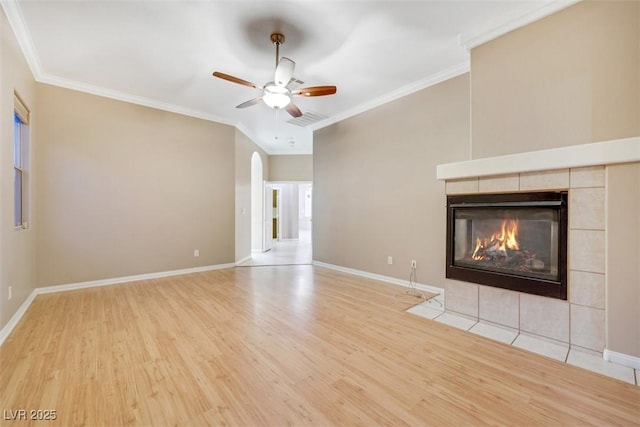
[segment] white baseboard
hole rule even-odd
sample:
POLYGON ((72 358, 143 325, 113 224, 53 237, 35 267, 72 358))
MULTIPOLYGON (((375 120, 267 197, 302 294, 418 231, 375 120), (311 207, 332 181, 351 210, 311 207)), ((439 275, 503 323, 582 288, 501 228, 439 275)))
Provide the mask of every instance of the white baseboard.
POLYGON ((37 295, 103 286, 167 277, 173 276, 235 267, 234 263, 222 264, 168 271, 127 276, 115 278, 81 282, 70 284, 42 287, 34 289, 5 326, 0 331, 0 347, 25 313, 37 295))
POLYGON ((22 304, 7 323, 0 331, 0 347, 4 342, 5 340, 18 323, 22 317, 26 312, 37 295, 34 289, 22 304))
POLYGON ((235 266, 237 266, 252 259, 252 256, 248 256, 239 260, 235 261, 235 266))
POLYGON ((612 351, 604 348, 603 355, 603 359, 610 362, 636 369, 636 370, 640 370, 640 357, 633 356, 617 352, 612 351))
MULTIPOLYGON (((331 269, 347 273, 352 274, 371 279, 407 287, 411 286, 410 281, 363 271, 313 260, 313 265, 331 269)), ((439 300, 443 300, 445 291, 441 288, 430 285, 418 283, 414 285, 419 289, 428 292, 440 294, 437 298, 439 300)))
POLYGON ((35 289, 36 295, 43 294, 80 289, 117 284, 173 276, 207 271, 235 267, 234 263, 223 264, 183 269, 160 272, 126 276, 116 278, 82 282, 70 284, 44 287, 35 289))

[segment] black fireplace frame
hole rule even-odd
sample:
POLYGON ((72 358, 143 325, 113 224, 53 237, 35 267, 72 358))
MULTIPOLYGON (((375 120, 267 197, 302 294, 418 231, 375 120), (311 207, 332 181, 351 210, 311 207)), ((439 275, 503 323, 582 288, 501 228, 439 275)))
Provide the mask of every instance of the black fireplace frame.
POLYGON ((447 196, 447 205, 446 278, 481 284, 515 291, 567 300, 567 246, 568 224, 568 192, 564 191, 550 192, 509 193, 452 195, 447 196), (454 265, 454 250, 455 210, 479 208, 484 209, 513 209, 540 208, 538 207, 551 208, 558 211, 558 281, 527 277, 514 274, 489 271, 466 266, 454 265))

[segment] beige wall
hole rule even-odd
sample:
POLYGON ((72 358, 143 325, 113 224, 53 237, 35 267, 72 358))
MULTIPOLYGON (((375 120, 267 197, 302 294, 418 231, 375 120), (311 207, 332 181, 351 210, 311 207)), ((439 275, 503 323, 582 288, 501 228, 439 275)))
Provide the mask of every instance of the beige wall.
MULTIPOLYGON (((35 105, 35 82, 9 25, 2 9, 0 9, 0 112, 1 116, 0 123, 0 328, 4 327, 35 287, 35 250, 36 234, 39 227, 35 210, 37 203, 35 195, 38 187, 34 181, 35 173, 33 166, 26 170, 26 175, 30 181, 31 198, 27 201, 30 205, 30 213, 27 218, 30 224, 29 230, 14 231, 13 193, 13 111, 14 107, 13 98, 15 89, 31 111, 31 127, 38 121, 39 115, 35 105), (12 287, 12 299, 8 300, 8 286, 12 287)), ((32 165, 38 154, 39 145, 37 132, 31 132, 31 140, 30 161, 32 165)))
POLYGON ((608 187, 607 198, 607 234, 606 238, 607 254, 607 322, 608 326, 607 345, 608 349, 640 358, 640 262, 640 192, 640 163, 608 166, 606 178, 608 187))
POLYGON ((269 181, 312 181, 313 177, 313 155, 273 155, 269 157, 269 168, 270 172, 269 177, 269 181))
POLYGON ((62 284, 234 262, 234 210, 235 156, 233 127, 47 85, 37 84, 37 108, 40 113, 35 129, 40 138, 40 150, 36 164, 38 191, 37 281, 39 286, 62 284), (194 257, 194 249, 200 250, 200 257, 194 257))
POLYGON ((471 52, 472 155, 474 159, 635 136, 640 135, 640 1, 584 1, 576 5, 475 48, 471 52))
POLYGON ((417 260, 419 282, 440 285, 444 279, 445 257, 445 200, 444 183, 435 179, 436 164, 468 160, 469 132, 469 76, 465 74, 315 132, 313 163, 314 178, 313 225, 313 246, 314 260, 408 280, 411 259, 417 260), (387 265, 387 256, 394 256, 394 265, 387 265))
POLYGON ((258 153, 262 161, 263 169, 263 180, 266 180, 269 175, 269 156, 247 136, 239 130, 235 130, 235 137, 236 200, 235 209, 235 261, 240 261, 252 255, 251 254, 251 159, 254 152, 258 153))

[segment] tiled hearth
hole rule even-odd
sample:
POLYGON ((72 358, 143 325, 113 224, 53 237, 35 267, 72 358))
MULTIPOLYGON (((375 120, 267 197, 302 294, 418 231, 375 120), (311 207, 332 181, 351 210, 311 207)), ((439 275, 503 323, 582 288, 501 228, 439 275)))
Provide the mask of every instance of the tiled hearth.
POLYGON ((521 332, 515 329, 493 324, 470 317, 443 310, 439 305, 429 301, 411 308, 406 312, 431 319, 441 323, 479 335, 563 362, 624 381, 631 384, 640 385, 640 371, 603 360, 599 353, 577 348, 570 348, 569 344, 538 336, 521 332))
POLYGON ((569 287, 567 301, 516 292, 493 287, 451 280, 445 285, 446 311, 513 329, 519 333, 534 335, 564 343, 574 348, 581 348, 601 353, 605 345, 605 166, 579 168, 446 180, 446 195, 554 190, 569 190, 569 226, 568 241, 569 287))

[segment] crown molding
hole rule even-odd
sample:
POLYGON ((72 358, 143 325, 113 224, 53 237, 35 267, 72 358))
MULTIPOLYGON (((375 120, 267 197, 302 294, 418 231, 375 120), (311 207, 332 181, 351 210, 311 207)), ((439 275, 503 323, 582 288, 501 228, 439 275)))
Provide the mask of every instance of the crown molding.
POLYGON ((16 37, 18 44, 20 47, 28 65, 36 81, 39 81, 43 73, 41 64, 32 41, 32 38, 27 28, 24 24, 23 16, 17 1, 15 0, 2 0, 0 3, 3 9, 9 23, 16 37))
POLYGON ((29 32, 25 25, 22 13, 17 0, 2 0, 0 3, 3 9, 33 76, 35 81, 42 83, 116 100, 205 120, 232 126, 241 131, 269 155, 275 154, 266 149, 263 145, 259 143, 259 139, 242 124, 214 115, 205 112, 192 109, 143 97, 135 96, 122 92, 108 89, 67 79, 44 73, 29 32))
POLYGON ((427 88, 470 71, 470 60, 466 61, 451 67, 408 85, 364 103, 312 125, 308 127, 314 131, 328 126, 398 99, 427 88))
POLYGON ((459 34, 459 40, 460 46, 464 47, 468 52, 472 49, 480 45, 497 38, 507 33, 546 17, 558 12, 581 1, 582 0, 553 0, 544 4, 538 8, 522 15, 514 16, 499 24, 494 23, 477 32, 459 34))
POLYGON ((236 123, 221 117, 200 111, 187 108, 143 97, 136 96, 117 91, 79 82, 44 74, 40 79, 35 79, 39 82, 91 94, 116 100, 144 106, 170 112, 215 122, 232 126, 236 126, 236 123))
MULTIPOLYGON (((0 2, 27 62, 36 81, 108 98, 224 124, 236 127, 248 136, 269 155, 279 154, 265 148, 246 127, 239 123, 211 114, 143 97, 135 96, 121 92, 57 77, 44 73, 29 32, 26 26, 17 0, 1 0, 0 2)), ((362 113, 465 73, 470 71, 470 61, 468 59, 461 63, 371 100, 310 126, 309 130, 314 131, 362 113)), ((507 22, 489 27, 479 33, 459 35, 459 44, 468 51, 474 47, 500 36, 515 29, 557 12, 576 3, 581 0, 554 0, 546 3, 532 12, 509 19, 507 22)))
POLYGON ((23 16, 17 0, 1 0, 1 4, 20 47, 34 78, 37 82, 65 88, 117 100, 192 117, 220 123, 236 127, 236 123, 215 115, 143 97, 135 96, 121 92, 54 76, 43 72, 41 64, 32 41, 32 37, 24 23, 23 16))

